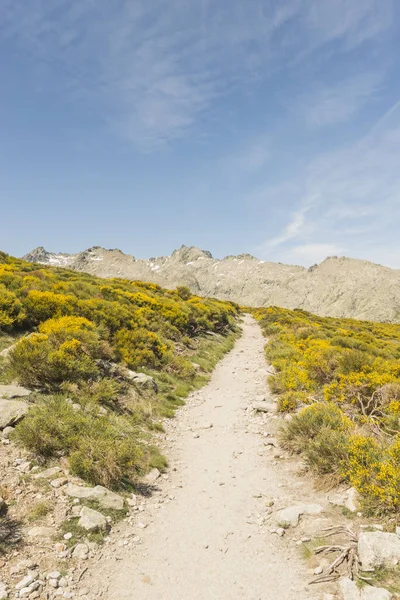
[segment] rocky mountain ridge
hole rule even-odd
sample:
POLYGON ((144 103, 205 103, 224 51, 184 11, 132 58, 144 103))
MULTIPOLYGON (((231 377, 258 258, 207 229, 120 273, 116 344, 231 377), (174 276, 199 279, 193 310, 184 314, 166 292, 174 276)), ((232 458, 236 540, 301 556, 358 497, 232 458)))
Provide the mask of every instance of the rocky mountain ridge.
POLYGON ((233 301, 250 306, 263 306, 274 305, 290 308, 300 308, 323 316, 346 317, 393 322, 400 321, 400 271, 366 261, 342 257, 329 257, 319 264, 309 268, 263 261, 248 254, 215 259, 210 252, 194 247, 183 246, 168 256, 138 259, 117 249, 106 249, 95 246, 77 254, 53 253, 46 251, 42 246, 22 257, 26 260, 52 266, 64 267, 107 278, 116 277, 154 282, 166 287, 187 286, 195 293, 233 301))

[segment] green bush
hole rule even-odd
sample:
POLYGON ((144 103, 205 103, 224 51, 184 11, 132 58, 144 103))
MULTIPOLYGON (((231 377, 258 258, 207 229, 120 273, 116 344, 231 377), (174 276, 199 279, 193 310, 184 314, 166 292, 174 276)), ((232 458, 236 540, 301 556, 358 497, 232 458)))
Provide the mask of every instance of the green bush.
POLYGON ((147 456, 140 442, 137 427, 125 417, 113 415, 99 415, 96 405, 88 405, 86 409, 76 410, 71 402, 60 396, 44 398, 33 406, 24 420, 16 427, 14 439, 30 451, 45 458, 68 456, 71 472, 93 484, 115 487, 124 480, 132 481, 137 475, 145 470, 147 456))
POLYGON ((351 431, 353 427, 352 423, 340 409, 336 404, 323 402, 313 404, 303 409, 282 427, 281 434, 281 441, 284 446, 294 452, 300 452, 305 451, 311 441, 315 439, 321 431, 329 429, 338 432, 347 433, 351 431))

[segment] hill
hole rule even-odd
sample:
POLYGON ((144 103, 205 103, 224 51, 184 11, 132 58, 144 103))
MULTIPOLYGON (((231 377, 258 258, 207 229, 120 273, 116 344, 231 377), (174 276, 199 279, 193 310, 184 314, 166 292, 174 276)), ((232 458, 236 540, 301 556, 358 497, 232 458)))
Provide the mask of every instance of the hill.
POLYGON ((137 259, 116 249, 109 250, 96 246, 77 254, 54 254, 41 247, 34 250, 23 257, 27 261, 70 268, 104 277, 123 277, 128 279, 149 281, 173 288, 180 285, 188 286, 193 293, 236 302, 247 306, 260 307, 273 305, 289 308, 300 308, 322 316, 345 317, 397 323, 400 319, 400 271, 366 261, 342 257, 331 257, 308 269, 303 267, 262 261, 248 254, 215 259, 209 252, 193 247, 183 246, 168 256, 146 259, 137 259))

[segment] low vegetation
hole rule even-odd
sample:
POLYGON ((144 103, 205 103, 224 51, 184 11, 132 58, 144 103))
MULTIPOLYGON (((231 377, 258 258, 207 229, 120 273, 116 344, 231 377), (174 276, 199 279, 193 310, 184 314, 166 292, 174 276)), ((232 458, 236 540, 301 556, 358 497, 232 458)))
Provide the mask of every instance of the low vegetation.
POLYGON ((162 429, 159 418, 171 416, 189 392, 202 385, 221 356, 232 347, 237 332, 236 321, 239 310, 235 304, 194 296, 188 289, 166 290, 157 285, 118 279, 107 280, 59 268, 42 267, 0 253, 0 350, 14 344, 7 356, 2 358, 0 365, 0 381, 16 380, 33 391, 34 404, 26 417, 16 428, 14 439, 38 457, 42 462, 55 457, 68 457, 70 471, 90 483, 112 487, 131 486, 136 477, 152 466, 165 467, 166 462, 151 442, 152 431, 162 429), (136 377, 136 371, 144 374, 139 381, 136 377))
POLYGON ((361 495, 365 509, 373 513, 397 511, 400 505, 400 325, 318 317, 301 310, 272 308, 256 310, 255 314, 269 340, 266 349, 266 354, 275 371, 269 379, 271 390, 278 395, 278 406, 282 412, 296 412, 282 429, 282 443, 293 452, 303 453, 307 466, 320 475, 328 475, 354 486, 361 495))

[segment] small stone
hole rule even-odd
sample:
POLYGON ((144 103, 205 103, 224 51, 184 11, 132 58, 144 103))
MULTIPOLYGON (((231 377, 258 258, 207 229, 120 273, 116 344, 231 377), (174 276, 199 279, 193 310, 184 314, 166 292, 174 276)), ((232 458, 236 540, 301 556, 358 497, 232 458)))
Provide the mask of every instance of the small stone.
POLYGON ((281 537, 285 535, 285 529, 281 527, 278 527, 276 530, 277 535, 281 537))
POLYGON ((314 569, 314 573, 315 575, 319 575, 323 573, 323 568, 320 566, 318 566, 318 567, 314 569))
POLYGON ((156 468, 153 468, 145 477, 145 481, 150 484, 154 484, 156 481, 161 475, 160 471, 156 468))
POLYGON ((59 586, 63 588, 68 587, 68 582, 66 578, 65 577, 61 577, 58 582, 59 586))
POLYGON ((77 560, 85 560, 88 558, 89 550, 88 546, 86 544, 80 543, 82 544, 77 544, 72 554, 72 557, 77 560))
POLYGON ((65 534, 64 534, 63 538, 66 540, 70 540, 73 536, 74 535, 70 532, 69 532, 65 534))
POLYGON ((48 582, 49 585, 54 588, 58 588, 58 580, 56 579, 49 579, 48 582))
POLYGON ((34 578, 30 575, 28 575, 26 576, 16 584, 15 588, 18 590, 22 590, 23 588, 27 588, 32 582, 33 584, 34 578))
POLYGON ((63 552, 67 549, 66 548, 65 544, 59 542, 54 545, 54 547, 55 551, 59 553, 63 552))
POLYGON ((47 574, 46 579, 56 579, 56 580, 60 579, 61 575, 62 574, 58 571, 54 571, 47 574))
POLYGON ((68 483, 68 479, 64 477, 60 477, 62 478, 58 478, 51 481, 50 484, 52 487, 57 489, 63 486, 68 483))

